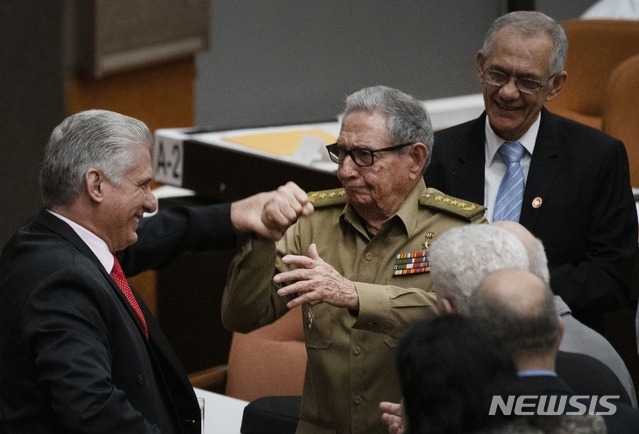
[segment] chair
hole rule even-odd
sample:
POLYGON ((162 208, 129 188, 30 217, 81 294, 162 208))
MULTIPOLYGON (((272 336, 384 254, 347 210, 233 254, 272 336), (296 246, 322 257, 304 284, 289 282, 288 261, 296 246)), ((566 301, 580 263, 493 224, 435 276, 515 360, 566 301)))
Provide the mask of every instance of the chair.
POLYGON ((598 129, 602 129, 602 119, 607 82, 615 67, 628 58, 639 53, 639 20, 582 20, 576 19, 567 21, 562 24, 569 42, 569 46, 565 69, 569 75, 562 90, 556 98, 545 104, 550 111, 575 120, 598 129))
POLYGON ((229 366, 226 390, 227 395, 248 401, 252 401, 258 397, 277 395, 301 395, 302 391, 307 358, 302 320, 301 306, 292 310, 273 323, 247 334, 234 333, 229 354, 229 366))
POLYGON ((234 333, 232 337, 228 365, 218 366, 191 374, 189 378, 193 387, 215 391, 225 384, 226 395, 250 402, 244 409, 241 432, 245 434, 292 434, 296 430, 300 408, 307 357, 304 336, 301 307, 296 307, 273 323, 246 334, 234 333))
POLYGON ((232 339, 227 365, 217 366, 188 375, 192 386, 209 390, 217 390, 225 383, 225 395, 247 401, 251 401, 264 396, 302 395, 302 391, 307 358, 303 330, 301 306, 291 310, 275 322, 246 334, 234 333, 232 339))
POLYGON ((606 88, 602 120, 602 130, 608 134, 623 141, 629 158, 631 185, 639 188, 639 55, 634 55, 617 66, 611 75, 606 88))

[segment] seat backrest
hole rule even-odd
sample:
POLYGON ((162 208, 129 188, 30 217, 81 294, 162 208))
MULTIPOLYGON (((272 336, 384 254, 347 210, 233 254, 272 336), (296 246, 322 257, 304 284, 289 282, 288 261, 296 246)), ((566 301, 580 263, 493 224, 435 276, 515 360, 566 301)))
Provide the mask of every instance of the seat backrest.
POLYGON ((301 307, 296 307, 271 324, 246 334, 237 333, 233 334, 229 356, 226 389, 226 395, 248 401, 264 396, 289 395, 302 395, 307 356, 305 346, 301 307))
POLYGON ((639 20, 585 20, 576 19, 567 21, 562 24, 567 36, 569 44, 565 68, 568 74, 564 87, 556 98, 545 105, 551 111, 600 129, 607 82, 614 68, 629 57, 639 53, 639 20))
POLYGON ((629 158, 631 185, 639 188, 639 54, 627 59, 615 68, 610 77, 607 87, 602 120, 602 129, 610 135, 623 141, 629 158))

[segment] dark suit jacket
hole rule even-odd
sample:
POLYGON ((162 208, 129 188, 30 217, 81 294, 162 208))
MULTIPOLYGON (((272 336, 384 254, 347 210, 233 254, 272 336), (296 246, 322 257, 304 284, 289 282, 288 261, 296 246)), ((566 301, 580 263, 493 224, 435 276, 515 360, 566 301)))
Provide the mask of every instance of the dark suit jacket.
MULTIPOLYGON (((572 308, 575 317, 586 323, 597 325, 596 321, 601 313, 619 308, 627 299, 631 266, 637 246, 637 214, 629 179, 628 159, 623 143, 599 131, 553 114, 542 108, 540 126, 526 183, 520 222, 544 243, 549 262, 552 289, 572 308), (532 204, 534 198, 541 198, 543 202, 537 209, 532 204)), ((485 113, 478 119, 437 132, 431 163, 425 174, 426 184, 447 194, 478 203, 484 204, 485 136, 485 113)))
MULTIPOLYGON (((149 328, 149 340, 144 338, 136 317, 125 297, 88 247, 66 223, 43 210, 14 236, 5 247, 0 258, 0 433, 110 433, 200 433, 199 409, 195 395, 180 362, 145 304, 138 298, 149 328)), ((181 208, 160 211, 157 215, 140 221, 138 242, 118 254, 125 275, 131 276, 149 268, 157 268, 190 251, 234 247, 235 240, 227 204, 192 210, 181 208)))
POLYGON ((632 402, 625 388, 613 371, 609 367, 599 360, 585 354, 557 351, 555 371, 566 382, 573 392, 579 395, 620 395, 619 401, 629 406, 632 406, 632 402))
MULTIPOLYGON (((635 433, 639 428, 639 411, 623 403, 615 402, 616 412, 612 415, 602 415, 606 423, 609 434, 624 434, 635 433)), ((576 394, 560 377, 539 375, 541 376, 530 376, 520 377, 521 381, 527 389, 539 395, 558 396, 575 396, 576 394)), ((582 398, 579 402, 587 407, 591 399, 582 398)), ((598 407, 595 411, 602 412, 608 412, 609 408, 598 407)), ((566 411, 574 411, 579 409, 568 408, 568 403, 566 411)))

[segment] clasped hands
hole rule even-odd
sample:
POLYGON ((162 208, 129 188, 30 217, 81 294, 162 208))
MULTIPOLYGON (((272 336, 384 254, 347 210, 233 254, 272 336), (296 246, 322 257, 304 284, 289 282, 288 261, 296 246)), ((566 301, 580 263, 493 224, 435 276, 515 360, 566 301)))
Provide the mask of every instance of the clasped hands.
MULTIPOLYGON (((323 301, 338 307, 344 307, 357 311, 359 307, 359 300, 354 283, 340 275, 333 267, 322 260, 318 255, 316 245, 312 244, 308 250, 308 256, 287 255, 281 260, 295 269, 276 275, 273 280, 277 283, 291 283, 277 290, 280 296, 287 296, 291 294, 300 294, 286 304, 290 308, 312 301, 323 301)), ((231 204, 231 218, 234 228, 239 232, 251 232, 261 237, 276 241, 282 238, 287 229, 301 217, 309 216, 315 211, 308 199, 308 195, 292 181, 274 191, 257 194, 231 204)))

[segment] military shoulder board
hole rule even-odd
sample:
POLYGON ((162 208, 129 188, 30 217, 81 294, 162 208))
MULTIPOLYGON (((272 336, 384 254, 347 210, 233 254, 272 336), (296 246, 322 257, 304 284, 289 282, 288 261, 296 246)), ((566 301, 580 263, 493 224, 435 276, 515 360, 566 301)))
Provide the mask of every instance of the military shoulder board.
POLYGON ((331 206, 338 205, 342 205, 346 204, 347 199, 345 191, 343 188, 328 190, 314 192, 310 192, 308 195, 310 203, 316 208, 326 207, 331 206))
POLYGON ((486 209, 484 206, 472 202, 459 199, 452 196, 446 195, 434 189, 428 189, 426 194, 419 199, 419 203, 424 206, 446 212, 464 218, 465 220, 472 221, 483 216, 486 209))

